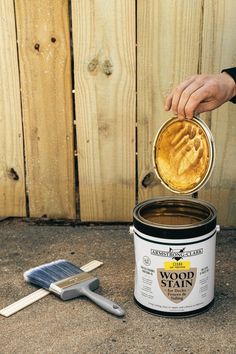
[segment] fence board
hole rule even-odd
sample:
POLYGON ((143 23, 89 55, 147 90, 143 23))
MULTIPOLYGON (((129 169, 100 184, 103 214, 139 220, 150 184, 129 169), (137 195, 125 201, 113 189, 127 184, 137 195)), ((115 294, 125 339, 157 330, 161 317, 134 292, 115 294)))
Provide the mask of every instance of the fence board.
POLYGON ((21 114, 20 92, 19 81, 19 75, 16 40, 14 10, 13 1, 9 0, 2 0, 0 3, 0 85, 1 89, 0 108, 0 199, 0 216, 26 216, 25 197, 25 181, 24 170, 23 147, 23 140, 21 114))
POLYGON ((154 196, 171 194, 162 186, 153 173, 152 158, 152 148, 155 135, 160 126, 172 115, 164 112, 164 101, 167 94, 176 85, 187 76, 193 74, 197 73, 201 45, 202 7, 202 1, 197 0, 191 1, 185 0, 181 1, 163 0, 158 1, 154 0, 139 0, 137 3, 137 17, 138 55, 137 60, 138 66, 137 70, 138 78, 138 149, 138 182, 139 200, 150 198, 154 196))
POLYGON ((22 90, 23 118, 25 136, 27 181, 29 200, 30 216, 37 217, 44 215, 51 217, 60 217, 75 218, 75 212, 74 169, 72 96, 70 54, 70 40, 68 6, 68 1, 64 0, 21 0, 15 2, 17 19, 17 29, 19 45, 20 70, 22 90))
MULTIPOLYGON (((199 194, 200 198, 208 200, 217 208, 218 222, 226 226, 235 226, 236 220, 236 166, 235 162, 236 144, 236 106, 231 103, 227 103, 220 108, 212 112, 209 116, 211 121, 210 125, 214 138, 216 146, 216 162, 213 174, 208 184, 199 194)), ((236 18, 236 3, 234 0, 220 1, 206 0, 204 4, 203 38, 202 49, 202 72, 207 73, 219 73, 222 69, 235 66, 236 48, 235 34, 236 18)))
POLYGON ((135 201, 135 0, 99 0, 95 1, 79 0, 72 0, 72 9, 75 87, 77 134, 81 220, 86 221, 92 220, 101 221, 125 221, 131 219, 132 211, 135 201))

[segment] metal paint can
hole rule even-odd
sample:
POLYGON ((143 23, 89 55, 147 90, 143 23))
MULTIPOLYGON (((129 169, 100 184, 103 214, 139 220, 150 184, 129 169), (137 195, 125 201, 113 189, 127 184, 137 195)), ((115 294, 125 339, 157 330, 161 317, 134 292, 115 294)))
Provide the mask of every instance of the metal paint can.
POLYGON ((207 183, 213 169, 215 157, 215 147, 213 137, 207 126, 198 116, 191 120, 182 122, 175 117, 164 123, 158 132, 154 141, 153 154, 154 168, 158 177, 166 188, 176 193, 179 197, 161 197, 142 202, 135 207, 133 215, 133 225, 130 232, 134 234, 135 258, 135 283, 134 298, 136 303, 143 309, 154 314, 166 316, 191 316, 202 312, 210 308, 214 300, 215 256, 216 235, 219 228, 216 223, 216 210, 212 205, 204 201, 184 196, 190 194, 195 193, 207 183))
POLYGON ((192 316, 208 309, 213 304, 214 296, 215 262, 215 252, 216 234, 218 230, 216 223, 216 209, 208 203, 196 199, 173 197, 157 198, 139 203, 134 210, 134 222, 131 230, 134 236, 135 258, 135 283, 134 298, 136 303, 143 309, 154 314, 166 316, 192 316))

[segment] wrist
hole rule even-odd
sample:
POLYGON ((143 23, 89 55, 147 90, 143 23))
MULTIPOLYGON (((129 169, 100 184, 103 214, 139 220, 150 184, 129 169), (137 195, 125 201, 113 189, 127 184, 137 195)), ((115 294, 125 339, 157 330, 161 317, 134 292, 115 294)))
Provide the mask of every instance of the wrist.
POLYGON ((229 100, 234 103, 236 103, 236 68, 228 68, 230 69, 226 69, 222 70, 221 74, 224 75, 225 75, 225 79, 227 79, 227 84, 229 88, 229 100))

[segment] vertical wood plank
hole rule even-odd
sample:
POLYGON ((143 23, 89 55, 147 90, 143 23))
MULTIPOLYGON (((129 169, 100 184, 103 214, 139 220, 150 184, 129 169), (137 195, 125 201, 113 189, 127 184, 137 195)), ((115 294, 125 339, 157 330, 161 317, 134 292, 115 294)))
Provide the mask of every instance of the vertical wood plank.
POLYGON ((98 0, 94 1, 80 0, 72 0, 73 39, 74 51, 74 63, 77 135, 81 217, 82 221, 123 221, 130 220, 132 216, 132 211, 135 201, 135 0, 98 0))
POLYGON ((30 217, 38 217, 45 215, 49 217, 75 218, 74 162, 73 145, 73 124, 70 49, 68 1, 64 0, 18 0, 15 1, 17 20, 17 29, 19 45, 20 70, 22 90, 22 95, 26 156, 27 184, 29 197, 30 217))
POLYGON ((14 7, 13 0, 0 0, 0 85, 1 89, 0 106, 0 216, 26 216, 25 195, 25 182, 24 169, 23 146, 23 137, 22 130, 19 76, 16 39, 14 7))
POLYGON ((189 1, 187 0, 178 1, 166 0, 139 0, 137 3, 137 34, 138 38, 137 55, 138 94, 137 98, 138 102, 138 180, 139 201, 156 196, 171 195, 160 183, 155 176, 152 163, 152 150, 154 138, 162 123, 171 117, 171 113, 164 112, 164 101, 167 94, 182 80, 189 75, 197 73, 198 69, 201 44, 202 16, 202 1, 196 0, 189 1))
MULTIPOLYGON (((218 109, 208 114, 209 119, 216 146, 216 162, 212 177, 210 178, 209 182, 199 194, 200 198, 208 200, 216 207, 219 223, 226 226, 236 226, 236 165, 235 161, 236 147, 236 106, 231 103, 226 103, 218 109)), ((206 0, 204 4, 203 38, 202 47, 202 60, 201 69, 203 73, 219 73, 223 68, 236 67, 236 43, 235 39, 236 17, 236 2, 233 0, 221 1, 206 0)))

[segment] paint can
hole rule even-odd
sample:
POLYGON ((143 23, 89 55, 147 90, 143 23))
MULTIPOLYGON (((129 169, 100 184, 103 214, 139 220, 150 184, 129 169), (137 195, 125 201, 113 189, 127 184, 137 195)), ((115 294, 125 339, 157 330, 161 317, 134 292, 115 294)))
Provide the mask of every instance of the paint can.
POLYGON ((134 235, 135 261, 135 280, 134 299, 137 305, 150 313, 165 316, 172 316, 183 317, 196 315, 210 308, 214 300, 215 264, 215 255, 216 235, 219 228, 216 222, 216 210, 210 203, 181 195, 196 193, 208 180, 213 168, 215 152, 213 137, 203 122, 197 117, 192 121, 180 122, 177 118, 173 118, 162 126, 157 135, 154 143, 153 154, 154 166, 158 177, 168 189, 179 194, 177 197, 160 197, 141 202, 135 207, 133 215, 133 225, 130 232, 134 235))
POLYGON ((215 245, 218 228, 216 224, 216 209, 208 203, 194 199, 184 199, 177 197, 164 197, 145 201, 137 205, 134 211, 134 223, 132 229, 134 240, 136 266, 135 271, 135 285, 134 298, 136 303, 143 309, 154 314, 169 316, 190 316, 206 310, 212 305, 214 298, 215 260, 215 245))

